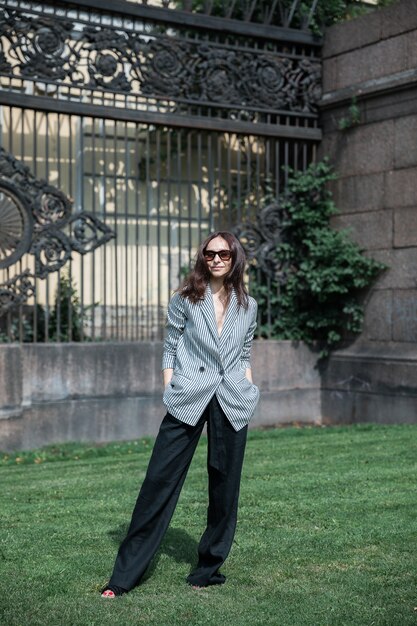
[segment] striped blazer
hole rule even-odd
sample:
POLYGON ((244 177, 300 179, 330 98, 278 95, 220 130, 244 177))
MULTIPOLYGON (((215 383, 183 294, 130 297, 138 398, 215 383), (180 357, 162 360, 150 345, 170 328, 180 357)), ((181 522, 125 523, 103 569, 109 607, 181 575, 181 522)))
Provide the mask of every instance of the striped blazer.
POLYGON ((250 367, 250 351, 256 325, 257 309, 257 302, 250 296, 248 309, 239 306, 236 295, 232 292, 221 334, 218 334, 212 293, 209 284, 203 300, 195 304, 175 293, 170 301, 167 316, 167 334, 164 346, 162 369, 173 368, 173 377, 164 390, 163 401, 169 413, 181 421, 195 426, 208 403, 215 393, 226 416, 236 431, 247 425, 253 414, 259 398, 259 389, 245 377, 245 369, 250 367))

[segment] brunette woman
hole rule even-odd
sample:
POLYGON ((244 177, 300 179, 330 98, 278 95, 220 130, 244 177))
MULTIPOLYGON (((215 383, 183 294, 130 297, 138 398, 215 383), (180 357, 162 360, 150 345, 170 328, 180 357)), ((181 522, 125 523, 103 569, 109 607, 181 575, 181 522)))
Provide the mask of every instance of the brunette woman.
POLYGON ((110 581, 102 592, 103 597, 113 598, 130 590, 138 584, 160 544, 169 524, 203 427, 207 424, 208 446, 208 499, 207 526, 198 545, 198 563, 186 581, 196 588, 225 583, 225 576, 218 571, 228 555, 235 533, 241 472, 247 435, 247 427, 258 401, 259 389, 253 384, 250 363, 250 351, 256 325, 257 305, 254 299, 248 296, 244 283, 245 253, 237 238, 229 232, 214 232, 202 243, 198 250, 194 269, 170 301, 167 316, 167 335, 164 346, 162 369, 165 386, 163 400, 168 411, 161 424, 144 481, 135 506, 127 535, 120 547, 110 581))

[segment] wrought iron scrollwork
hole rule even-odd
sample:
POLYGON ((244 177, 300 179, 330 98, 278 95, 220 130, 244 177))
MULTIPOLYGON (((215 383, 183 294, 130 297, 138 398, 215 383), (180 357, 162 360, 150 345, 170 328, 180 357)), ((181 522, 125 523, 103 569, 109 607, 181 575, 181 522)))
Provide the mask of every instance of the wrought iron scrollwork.
POLYGON ((279 284, 285 284, 290 269, 287 263, 279 260, 277 257, 276 250, 278 244, 285 242, 285 213, 278 201, 268 205, 261 210, 258 215, 255 223, 243 223, 235 227, 234 231, 240 240, 246 252, 249 262, 257 267, 269 277, 274 279, 279 284))
POLYGON ((86 25, 56 14, 50 17, 31 15, 29 11, 6 8, 0 20, 0 47, 3 39, 3 46, 0 50, 0 67, 12 76, 86 89, 126 93, 139 97, 176 99, 193 104, 231 107, 235 104, 241 110, 291 111, 300 115, 317 113, 317 104, 320 98, 321 64, 317 58, 291 54, 287 51, 271 52, 254 48, 245 50, 212 42, 184 39, 151 29, 132 29, 108 26, 86 25))
POLYGON ((29 270, 25 270, 25 271, 0 285, 0 315, 5 313, 25 303, 35 292, 34 277, 29 270))
POLYGON ((29 297, 35 293, 35 277, 43 279, 49 274, 62 268, 70 258, 73 251, 83 255, 93 251, 115 237, 115 233, 95 215, 85 211, 71 214, 71 201, 60 190, 33 176, 27 167, 10 154, 0 147, 0 268, 12 267, 26 252, 35 256, 35 276, 27 270, 0 284, 0 315, 26 302, 29 297))
POLYGON ((24 198, 11 184, 4 182, 0 189, 0 268, 6 268, 15 263, 29 249, 31 241, 32 225, 32 219, 29 208, 24 198))

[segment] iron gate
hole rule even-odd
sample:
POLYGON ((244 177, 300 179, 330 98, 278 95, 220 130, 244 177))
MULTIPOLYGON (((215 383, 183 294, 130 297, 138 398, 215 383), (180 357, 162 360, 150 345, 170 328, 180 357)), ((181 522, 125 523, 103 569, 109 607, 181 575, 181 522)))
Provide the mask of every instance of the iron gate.
POLYGON ((306 30, 318 1, 306 13, 298 0, 266 2, 134 2, 88 0, 65 2, 0 1, 0 145, 0 328, 2 341, 140 340, 162 338, 166 305, 199 242, 210 230, 254 222, 268 198, 277 197, 286 186, 286 166, 303 170, 315 157, 315 148, 320 138, 316 107, 320 94, 320 42, 306 30))

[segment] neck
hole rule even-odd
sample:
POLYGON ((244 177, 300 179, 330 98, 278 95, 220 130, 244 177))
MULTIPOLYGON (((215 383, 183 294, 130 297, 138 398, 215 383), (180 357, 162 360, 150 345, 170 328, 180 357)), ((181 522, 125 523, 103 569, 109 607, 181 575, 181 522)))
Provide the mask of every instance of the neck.
POLYGON ((213 294, 219 294, 223 289, 224 291, 224 283, 222 278, 211 277, 210 282, 210 287, 213 294))

